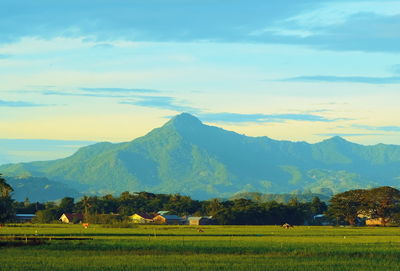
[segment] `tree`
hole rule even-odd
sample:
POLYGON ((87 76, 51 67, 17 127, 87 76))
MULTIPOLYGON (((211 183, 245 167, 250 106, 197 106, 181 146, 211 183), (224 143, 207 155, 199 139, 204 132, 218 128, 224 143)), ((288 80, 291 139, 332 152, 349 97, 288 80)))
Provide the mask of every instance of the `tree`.
POLYGON ((13 190, 12 188, 0 174, 0 224, 5 222, 13 218, 14 218, 15 214, 13 206, 13 200, 12 200, 10 195, 13 190))
POLYGON ((12 188, 6 181, 3 177, 1 173, 0 174, 0 197, 9 197, 11 193, 13 190, 12 188))
POLYGON ((310 205, 310 210, 313 216, 314 215, 318 214, 322 214, 327 210, 327 206, 326 203, 321 201, 319 197, 314 197, 310 205))
POLYGON ((15 213, 13 207, 12 208, 13 200, 9 197, 0 197, 0 224, 1 224, 10 220, 14 218, 15 217, 15 213))
POLYGON ((59 209, 60 213, 72 213, 74 209, 75 204, 74 203, 74 198, 68 197, 64 197, 61 201, 59 205, 59 209))
POLYGON ((372 218, 377 218, 381 219, 382 225, 385 226, 392 220, 397 216, 400 210, 400 191, 394 188, 387 186, 375 188, 368 191, 368 197, 366 201, 366 208, 364 208, 365 213, 372 218))
POLYGON ((335 195, 331 198, 330 203, 328 210, 328 214, 339 222, 340 221, 345 221, 351 225, 355 225, 357 220, 358 215, 364 210, 366 205, 367 191, 360 189, 352 190, 341 193, 335 195))
POLYGON ((394 188, 387 186, 375 188, 368 190, 353 190, 338 194, 332 197, 328 211, 329 214, 339 220, 346 220, 350 225, 354 225, 358 215, 363 215, 375 219, 379 219, 384 227, 391 221, 398 220, 400 209, 400 191, 394 188))
POLYGON ((235 224, 234 222, 236 218, 235 214, 228 208, 220 208, 222 209, 218 209, 218 210, 213 216, 214 220, 215 218, 219 225, 226 225, 235 224))
POLYGON ((219 210, 223 208, 223 206, 221 202, 218 199, 214 198, 216 199, 211 199, 213 200, 203 202, 203 205, 204 213, 209 215, 214 216, 219 212, 219 210))
POLYGON ((262 206, 266 215, 264 219, 265 221, 264 225, 265 224, 275 225, 280 224, 280 225, 287 222, 287 218, 285 213, 286 209, 286 207, 284 204, 276 202, 277 201, 267 201, 269 202, 265 202, 262 206))
POLYGON ((299 202, 297 198, 295 197, 290 200, 287 205, 283 208, 284 210, 285 223, 288 223, 292 225, 303 225, 307 219, 310 215, 310 211, 309 204, 307 204, 299 202))
POLYGON ((81 200, 81 202, 84 208, 84 214, 86 217, 89 213, 89 210, 92 206, 91 199, 90 197, 84 196, 81 200))
POLYGON ((58 220, 59 216, 59 215, 56 209, 52 208, 50 209, 40 210, 36 212, 36 215, 33 220, 34 223, 50 223, 56 220, 58 220))
POLYGON ((100 213, 104 213, 102 214, 109 213, 115 213, 117 212, 118 204, 117 200, 110 194, 108 194, 100 198, 100 204, 99 202, 100 208, 100 213))
POLYGON ((166 209, 180 215, 186 215, 191 214, 195 212, 200 208, 201 204, 197 201, 192 200, 190 197, 186 196, 176 195, 172 195, 169 201, 165 206, 166 209))

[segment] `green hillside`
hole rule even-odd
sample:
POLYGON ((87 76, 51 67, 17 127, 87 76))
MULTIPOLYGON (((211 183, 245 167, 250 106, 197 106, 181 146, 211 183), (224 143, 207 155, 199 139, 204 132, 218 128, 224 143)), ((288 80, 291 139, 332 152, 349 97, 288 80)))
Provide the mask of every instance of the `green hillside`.
POLYGON ((314 193, 329 193, 342 191, 353 188, 363 188, 381 185, 399 186, 400 178, 400 146, 388 145, 363 146, 349 142, 339 137, 335 137, 316 144, 309 144, 305 142, 275 141, 267 137, 249 137, 204 124, 192 115, 184 113, 173 118, 162 127, 155 129, 145 136, 129 142, 116 144, 106 143, 99 143, 82 148, 70 157, 53 161, 25 163, 0 166, 0 172, 9 176, 25 176, 46 177, 54 181, 61 182, 84 193, 119 193, 125 191, 147 191, 161 193, 180 193, 190 195, 196 198, 229 197, 238 192, 289 193, 296 191, 310 191, 314 193))
POLYGON ((30 177, 23 177, 17 178, 11 177, 7 177, 7 182, 12 186, 14 190, 12 194, 12 199, 19 201, 24 201, 27 197, 30 202, 38 202, 55 201, 67 196, 73 197, 77 197, 81 196, 77 190, 71 188, 64 184, 57 182, 51 181, 46 178, 30 177))

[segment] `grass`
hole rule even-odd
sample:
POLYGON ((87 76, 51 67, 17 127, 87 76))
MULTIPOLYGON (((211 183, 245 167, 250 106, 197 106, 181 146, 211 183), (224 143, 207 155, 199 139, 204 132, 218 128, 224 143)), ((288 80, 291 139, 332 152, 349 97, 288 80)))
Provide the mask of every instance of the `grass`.
POLYGON ((15 243, 0 247, 0 270, 141 270, 301 270, 400 270, 400 228, 301 227, 285 230, 277 226, 202 226, 203 233, 197 232, 197 227, 183 226, 142 226, 132 229, 117 229, 94 226, 84 229, 78 225, 32 225, 21 227, 8 227, 0 228, 0 237, 13 236, 37 236, 90 237, 94 240, 76 241, 48 241, 43 244, 32 246, 15 243))

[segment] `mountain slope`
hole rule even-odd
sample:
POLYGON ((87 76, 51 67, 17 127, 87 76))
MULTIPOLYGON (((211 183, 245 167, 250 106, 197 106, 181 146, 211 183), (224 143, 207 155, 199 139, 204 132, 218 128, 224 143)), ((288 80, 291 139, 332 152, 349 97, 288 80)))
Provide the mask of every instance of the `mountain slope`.
POLYGON ((57 182, 51 181, 46 178, 29 177, 21 178, 17 178, 7 177, 7 183, 11 185, 14 190, 12 194, 12 199, 19 201, 23 201, 27 198, 32 202, 38 202, 55 201, 67 196, 72 197, 77 197, 81 196, 76 190, 72 189, 66 185, 57 182))
POLYGON ((384 185, 398 185, 400 180, 400 146, 388 145, 363 146, 349 142, 339 137, 335 137, 316 144, 310 144, 303 142, 278 141, 265 137, 249 137, 215 127, 205 125, 199 120, 191 115, 185 113, 175 117, 160 128, 155 129, 145 136, 129 142, 116 144, 106 143, 99 143, 82 148, 73 155, 63 159, 45 162, 24 163, 0 166, 0 172, 9 176, 31 176, 46 177, 52 180, 64 183, 83 192, 102 193, 118 193, 124 191, 147 191, 163 193, 184 193, 198 198, 221 197, 228 197, 237 192, 285 193, 297 190, 310 190, 316 193, 342 191, 346 189, 384 185))

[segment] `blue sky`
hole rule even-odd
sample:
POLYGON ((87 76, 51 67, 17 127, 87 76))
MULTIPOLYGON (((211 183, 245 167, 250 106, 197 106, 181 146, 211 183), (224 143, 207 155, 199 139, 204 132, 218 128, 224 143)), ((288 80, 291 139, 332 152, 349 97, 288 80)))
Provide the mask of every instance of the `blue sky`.
POLYGON ((192 113, 205 122, 252 136, 267 136, 277 139, 317 142, 336 134, 362 144, 400 144, 400 110, 398 104, 400 96, 400 1, 350 1, 282 0, 278 1, 208 0, 135 0, 49 1, 24 0, 20 1, 2 0, 0 4, 0 124, 0 163, 35 160, 52 159, 70 154, 88 142, 107 141, 116 142, 132 140, 163 124, 169 117, 182 112, 192 113))

